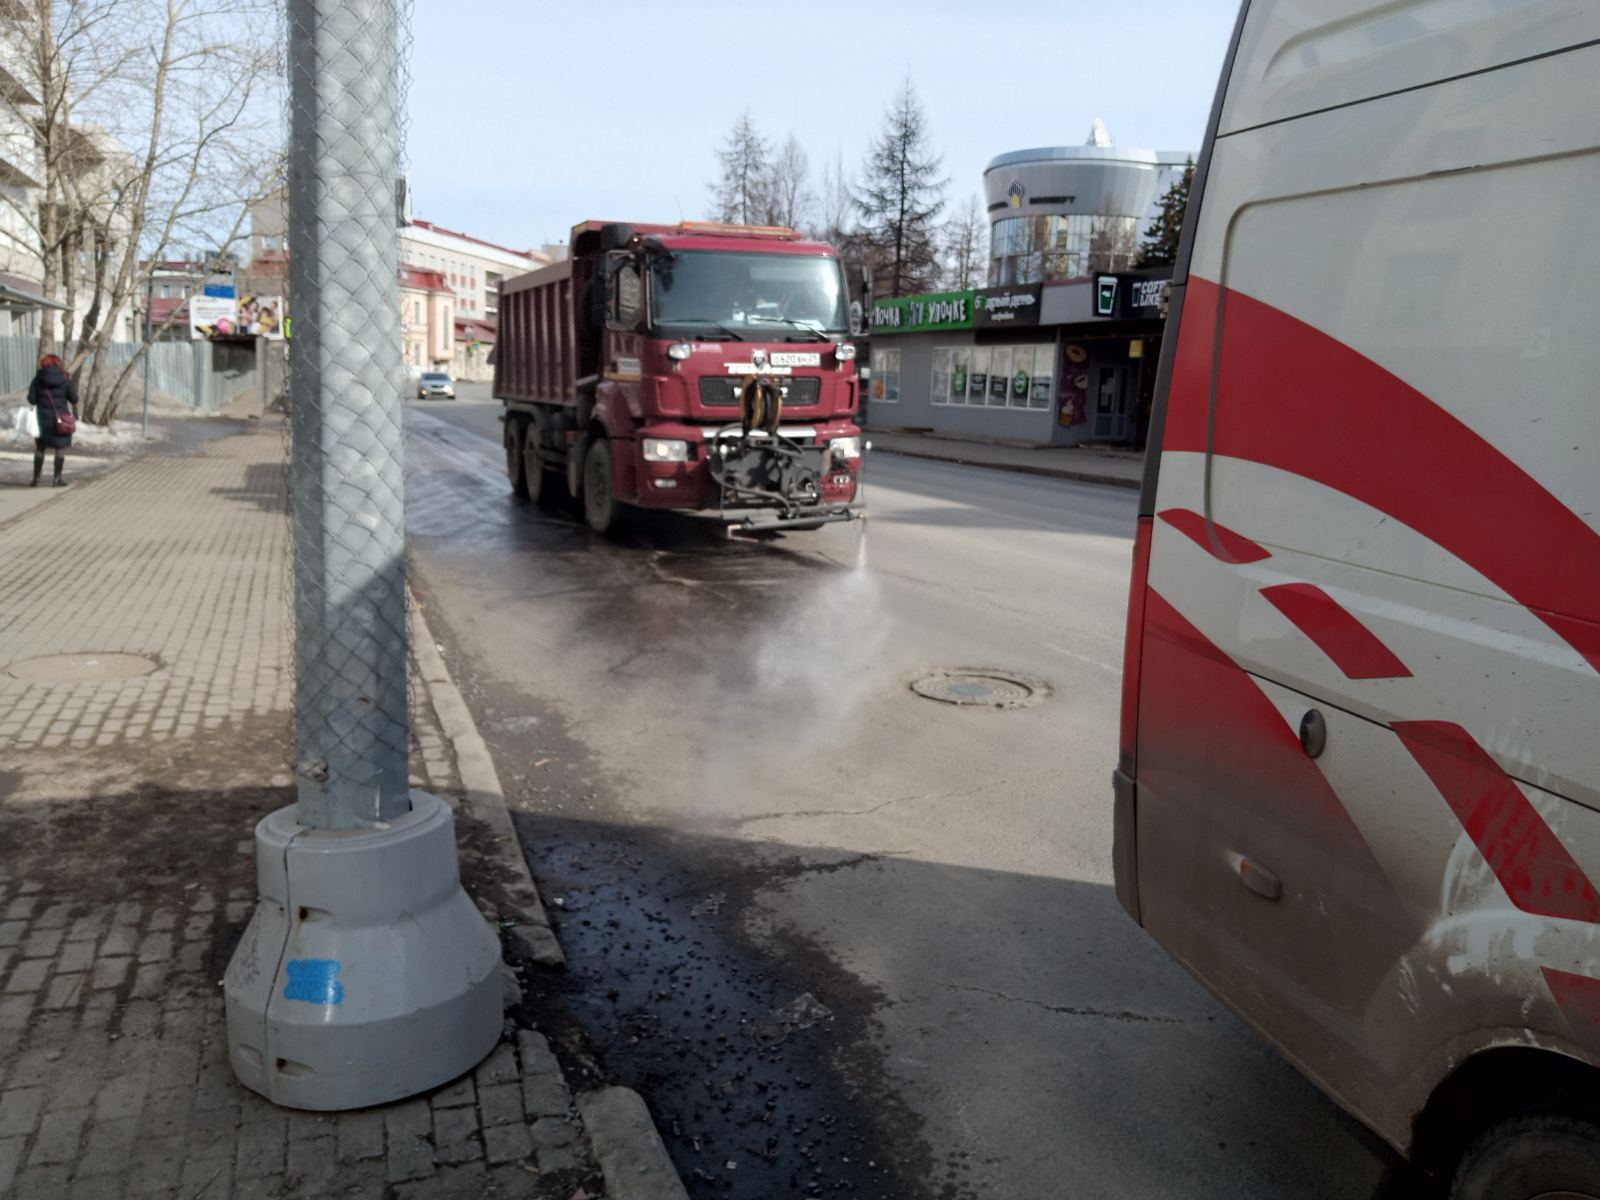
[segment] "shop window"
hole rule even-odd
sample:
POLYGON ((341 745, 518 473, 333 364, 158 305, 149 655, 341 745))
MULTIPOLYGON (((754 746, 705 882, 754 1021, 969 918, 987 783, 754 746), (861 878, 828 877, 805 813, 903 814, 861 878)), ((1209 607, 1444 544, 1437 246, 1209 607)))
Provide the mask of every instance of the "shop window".
POLYGON ((930 393, 931 401, 936 404, 948 403, 950 384, 950 374, 951 352, 950 348, 935 348, 932 353, 932 377, 930 393))
POLYGON ((1055 344, 1045 344, 1035 347, 1034 371, 1030 384, 1027 405, 1030 409, 1048 410, 1051 405, 1053 393, 1055 358, 1055 344))
POLYGON ((971 351, 965 347, 956 347, 951 349, 951 366, 948 395, 944 398, 947 403, 961 405, 967 402, 968 379, 970 367, 971 351))
POLYGON ((982 405, 986 403, 988 386, 988 374, 992 350, 988 347, 975 347, 972 351, 972 363, 968 378, 969 382, 967 403, 971 405, 982 405))
POLYGON ((991 347, 991 357, 987 379, 988 387, 986 404, 992 407, 1002 407, 1006 404, 1010 386, 1010 373, 1012 358, 1012 347, 1006 346, 991 347))
POLYGON ((1007 406, 1014 409, 1025 408, 1033 374, 1034 356, 1034 346, 1020 345, 1011 348, 1012 355, 1011 368, 1007 390, 1007 406))
POLYGON ((1015 409, 1047 409, 1050 403, 1054 356, 1054 345, 1012 346, 1011 367, 1007 400, 1008 407, 1015 409))
POLYGON ((872 384, 871 397, 874 401, 896 403, 900 398, 901 353, 899 349, 875 349, 872 355, 872 384))

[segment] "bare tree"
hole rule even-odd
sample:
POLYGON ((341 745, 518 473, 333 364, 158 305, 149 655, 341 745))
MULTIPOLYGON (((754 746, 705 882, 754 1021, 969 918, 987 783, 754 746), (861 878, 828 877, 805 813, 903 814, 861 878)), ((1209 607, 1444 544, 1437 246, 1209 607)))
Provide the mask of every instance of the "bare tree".
POLYGON ((132 310, 152 263, 166 257, 179 244, 204 244, 223 252, 238 237, 250 202, 269 187, 281 139, 278 101, 272 93, 279 63, 274 0, 234 0, 224 11, 199 0, 14 0, 11 36, 20 40, 23 101, 16 106, 34 151, 35 187, 0 190, 9 247, 37 265, 45 296, 70 306, 59 326, 54 311, 43 312, 39 351, 65 348, 89 421, 110 422, 139 356, 113 369, 106 351, 120 335, 132 334, 132 310))
POLYGON ((735 122, 717 156, 721 170, 720 176, 708 185, 713 195, 713 219, 721 221, 754 224, 764 220, 770 204, 769 189, 772 173, 769 148, 746 111, 735 122))
POLYGON ((836 147, 834 156, 823 164, 815 206, 816 220, 811 232, 819 239, 838 246, 847 241, 852 230, 855 202, 853 197, 854 183, 844 164, 842 148, 836 147))
POLYGON ((929 289, 940 275, 935 221, 944 204, 943 193, 946 181, 939 173, 942 158, 932 151, 925 115, 909 76, 885 113, 883 128, 870 147, 855 200, 863 216, 864 234, 873 251, 876 292, 897 296, 929 289))
POLYGON ((769 224, 794 228, 804 226, 815 199, 809 184, 810 170, 809 155, 792 131, 772 160, 768 177, 766 219, 769 224))
POLYGON ((962 290, 983 286, 986 279, 988 252, 988 231, 983 208, 978 197, 973 194, 962 208, 953 213, 943 227, 944 283, 949 289, 962 290))

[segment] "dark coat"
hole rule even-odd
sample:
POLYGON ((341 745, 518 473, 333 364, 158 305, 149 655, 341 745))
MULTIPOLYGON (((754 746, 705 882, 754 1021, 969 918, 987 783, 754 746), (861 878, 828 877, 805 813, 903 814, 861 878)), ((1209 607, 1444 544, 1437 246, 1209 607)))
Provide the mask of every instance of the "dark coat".
POLYGON ((71 435, 57 432, 55 414, 70 411, 76 416, 79 400, 75 385, 63 369, 52 365, 40 368, 29 387, 27 397, 29 403, 35 406, 40 432, 35 444, 41 449, 49 448, 64 449, 71 445, 71 435))

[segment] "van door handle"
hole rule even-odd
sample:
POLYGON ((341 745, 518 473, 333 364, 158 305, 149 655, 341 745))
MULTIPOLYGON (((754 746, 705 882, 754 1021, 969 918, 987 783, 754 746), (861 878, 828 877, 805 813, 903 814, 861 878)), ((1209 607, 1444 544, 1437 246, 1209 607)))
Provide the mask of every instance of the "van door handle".
POLYGON ((1270 901, 1278 901, 1282 895, 1282 884, 1277 876, 1248 857, 1234 852, 1228 852, 1228 859, 1237 878, 1251 891, 1270 901))
POLYGON ((1319 710, 1311 709, 1302 716, 1299 727, 1299 740, 1307 755, 1312 758, 1318 758, 1325 748, 1327 739, 1327 729, 1325 720, 1319 710))

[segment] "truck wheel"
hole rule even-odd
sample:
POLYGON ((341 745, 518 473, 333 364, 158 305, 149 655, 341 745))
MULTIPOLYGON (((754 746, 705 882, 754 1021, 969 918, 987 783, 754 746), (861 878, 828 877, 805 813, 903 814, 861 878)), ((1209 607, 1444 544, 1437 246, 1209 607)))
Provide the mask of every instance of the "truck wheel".
POLYGON ((521 494, 537 504, 547 504, 550 498, 544 454, 538 443, 538 430, 531 425, 520 457, 523 476, 523 486, 521 494))
POLYGON ((523 499, 528 499, 527 481, 524 474, 520 439, 515 425, 508 422, 504 435, 507 475, 511 483, 514 495, 523 499))
POLYGON ((1517 1116, 1493 1126, 1473 1143, 1461 1161, 1450 1192, 1450 1200, 1600 1200, 1600 1123, 1571 1116, 1546 1113, 1517 1116))
POLYGON ((607 441, 602 438, 592 442, 585 458, 583 484, 583 504, 586 521, 593 531, 605 535, 615 526, 617 518, 617 502, 614 497, 612 482, 612 455, 607 441))

